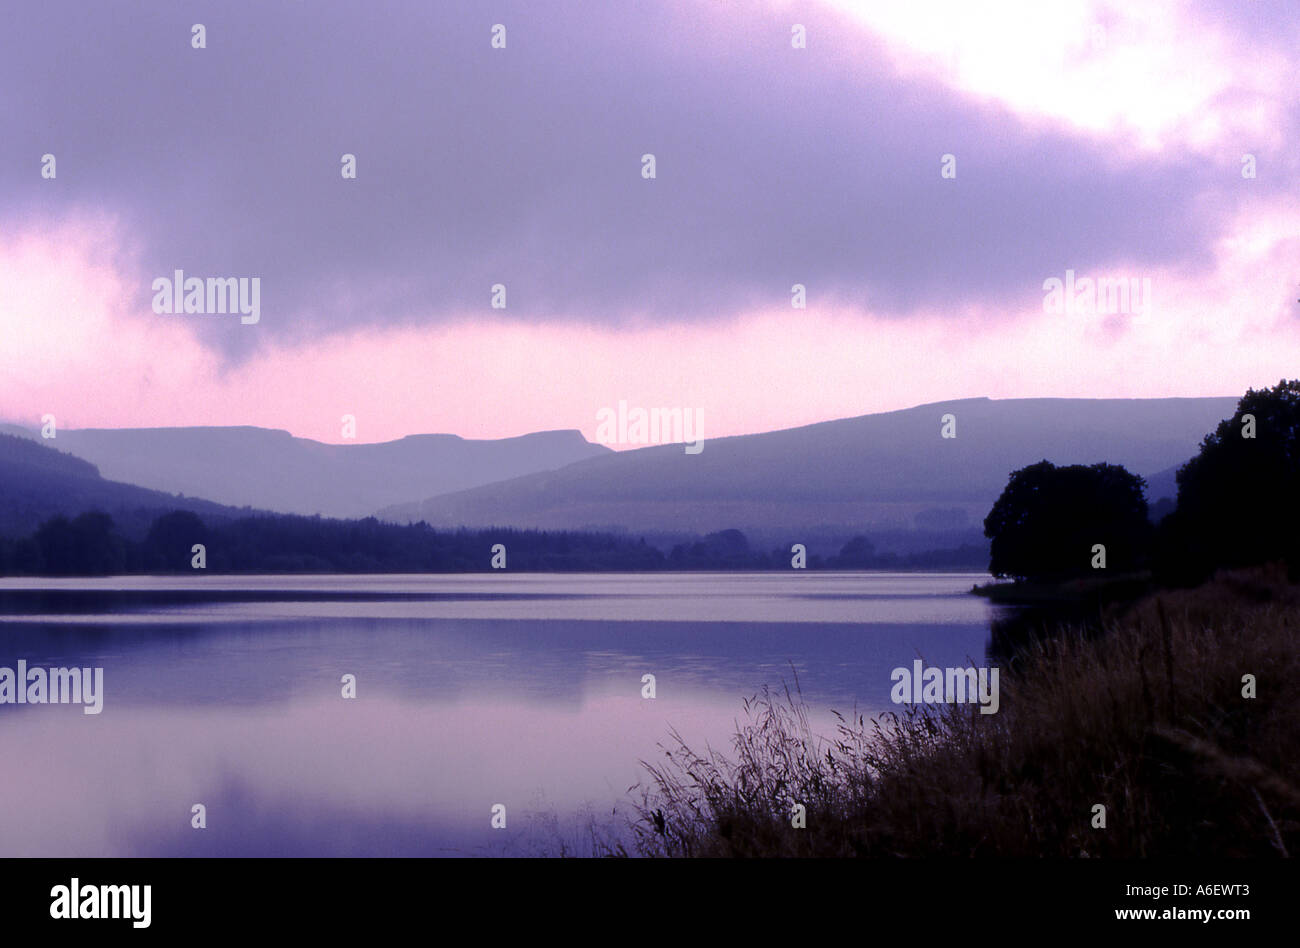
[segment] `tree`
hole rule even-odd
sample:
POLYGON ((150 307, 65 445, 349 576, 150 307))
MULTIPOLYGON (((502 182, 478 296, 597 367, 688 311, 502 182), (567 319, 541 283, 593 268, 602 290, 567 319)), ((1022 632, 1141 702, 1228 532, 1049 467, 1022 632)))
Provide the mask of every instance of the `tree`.
POLYGON ((125 541, 114 532, 112 517, 96 510, 82 514, 70 521, 60 514, 42 524, 33 537, 39 554, 38 569, 48 575, 99 575, 121 573, 125 567, 125 541))
POLYGON ((1282 380, 1272 389, 1248 390, 1238 403, 1235 413, 1204 438, 1198 454, 1178 471, 1177 508, 1161 524, 1160 561, 1167 578, 1196 582, 1215 570, 1278 561, 1288 561, 1293 571, 1300 570, 1300 380, 1282 380))
POLYGON ((858 535, 848 541, 841 549, 837 557, 833 558, 833 566, 844 568, 870 568, 875 565, 877 560, 874 545, 866 536, 858 535))
POLYGON ((195 513, 181 510, 161 515, 154 520, 144 541, 144 560, 149 568, 171 571, 189 571, 193 544, 200 543, 206 545, 210 542, 208 528, 195 513))
POLYGON ((985 534, 990 540, 990 573, 1019 580, 1052 581, 1093 573, 1094 545, 1104 545, 1107 569, 1125 571, 1140 568, 1147 562, 1152 530, 1147 514, 1144 480, 1121 466, 1104 463, 1058 467, 1045 460, 1012 473, 1009 482, 984 522, 985 534))

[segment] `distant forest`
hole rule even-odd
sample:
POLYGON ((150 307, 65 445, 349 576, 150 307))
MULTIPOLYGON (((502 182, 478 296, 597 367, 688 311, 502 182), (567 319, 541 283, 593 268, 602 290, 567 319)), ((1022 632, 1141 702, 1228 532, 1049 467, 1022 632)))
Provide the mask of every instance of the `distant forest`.
MULTIPOLYGON (((267 514, 207 522, 191 511, 173 511, 156 517, 141 540, 120 532, 110 515, 95 510, 70 518, 61 514, 46 520, 32 535, 17 539, 0 537, 0 575, 96 575, 194 572, 194 545, 202 545, 206 571, 224 573, 363 573, 476 572, 491 569, 496 545, 504 546, 505 568, 520 571, 790 570, 796 540, 781 550, 754 550, 741 530, 726 530, 673 546, 667 552, 640 539, 610 533, 497 529, 438 531, 425 524, 395 525, 373 519, 349 520, 267 514)), ((870 541, 862 535, 847 542, 836 556, 805 555, 810 569, 982 569, 987 561, 987 548, 976 545, 914 554, 876 553, 870 541)))

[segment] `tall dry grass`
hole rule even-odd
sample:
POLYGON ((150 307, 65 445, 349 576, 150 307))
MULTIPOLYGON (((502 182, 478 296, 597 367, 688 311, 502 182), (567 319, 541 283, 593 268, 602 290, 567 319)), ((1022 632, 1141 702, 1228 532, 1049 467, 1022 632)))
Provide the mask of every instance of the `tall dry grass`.
POLYGON ((845 717, 830 735, 815 735, 797 686, 746 702, 746 718, 729 753, 695 751, 676 739, 647 770, 632 828, 636 852, 663 856, 1242 857, 1300 855, 1300 593, 1278 570, 1222 575, 1203 588, 1152 595, 1109 623, 1100 637, 1070 627, 1026 646, 1002 666, 1000 711, 982 716, 975 705, 908 706, 904 713, 845 717), (1256 676, 1257 698, 1243 698, 1242 676, 1256 676), (806 829, 791 826, 795 803, 806 807, 806 829), (1092 826, 1095 804, 1106 806, 1106 828, 1092 826))

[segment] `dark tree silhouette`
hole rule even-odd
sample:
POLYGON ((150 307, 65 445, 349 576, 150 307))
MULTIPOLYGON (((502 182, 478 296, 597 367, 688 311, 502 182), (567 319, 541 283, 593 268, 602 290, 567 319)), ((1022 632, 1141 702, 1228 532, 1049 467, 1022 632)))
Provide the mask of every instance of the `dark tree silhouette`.
POLYGON ((692 544, 676 544, 669 555, 669 561, 673 568, 683 569, 696 568, 725 568, 736 567, 743 568, 755 561, 746 536, 738 529, 728 529, 709 534, 692 544))
POLYGON ((991 541, 989 570, 996 576, 1020 580, 1053 581, 1092 573, 1093 545, 1105 546, 1107 570, 1127 571, 1142 567, 1147 562, 1152 530, 1148 517, 1144 480, 1120 466, 1103 463, 1058 467, 1045 460, 1015 472, 985 521, 985 534, 991 541))
POLYGON ((842 547, 838 555, 833 561, 835 566, 841 568, 870 568, 876 565, 877 559, 874 544, 865 536, 859 535, 854 537, 842 547))
POLYGON ((153 522, 143 543, 142 558, 148 568, 170 571, 190 571, 193 544, 209 544, 209 530, 202 520, 191 511, 175 511, 160 516, 153 522))
POLYGON ((126 543, 114 531, 112 518, 104 512, 92 511, 80 515, 70 521, 60 515, 44 523, 33 537, 41 570, 54 575, 105 575, 123 572, 126 562, 126 543))
MULTIPOLYGON (((492 547, 499 542, 507 547, 511 571, 609 571, 791 569, 790 544, 772 551, 755 550, 741 531, 729 528, 673 547, 669 556, 643 539, 616 534, 495 528, 436 531, 426 523, 398 525, 372 519, 346 520, 267 514, 231 519, 204 520, 187 511, 173 511, 156 517, 140 539, 118 528, 106 514, 87 514, 71 522, 61 515, 46 521, 29 538, 0 538, 0 575, 86 575, 111 572, 191 572, 192 544, 204 543, 209 573, 325 572, 352 573, 485 571, 490 568, 492 547)), ((871 543, 859 536, 845 545, 846 562, 809 555, 807 568, 959 568, 978 564, 982 550, 971 545, 898 556, 892 552, 871 556, 871 543)))
POLYGON ((1176 510, 1161 522, 1159 552, 1163 579, 1195 583, 1218 568, 1229 568, 1285 560, 1294 572, 1300 569, 1300 380, 1283 380, 1271 389, 1250 390, 1239 400, 1236 412, 1204 438, 1199 453, 1177 472, 1178 493, 1176 510))

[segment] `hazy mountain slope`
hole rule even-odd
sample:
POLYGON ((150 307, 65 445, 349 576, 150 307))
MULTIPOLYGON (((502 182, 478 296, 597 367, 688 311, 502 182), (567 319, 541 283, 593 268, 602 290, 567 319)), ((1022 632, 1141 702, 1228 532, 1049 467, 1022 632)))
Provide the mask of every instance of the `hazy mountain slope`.
POLYGON ((1148 486, 1147 494, 1149 502, 1153 503, 1163 498, 1177 500, 1177 483, 1176 478, 1177 470, 1183 465, 1184 461, 1163 470, 1147 476, 1148 486))
POLYGON ((69 454, 52 449, 37 439, 0 434, 0 535, 27 536, 45 520, 57 514, 73 516, 94 508, 111 514, 127 534, 138 533, 160 513, 179 509, 190 510, 206 517, 228 517, 248 513, 194 498, 182 498, 128 484, 117 483, 103 479, 93 465, 69 454))
POLYGON ((1142 475, 1156 474, 1193 456, 1202 437, 1235 409, 1236 398, 1128 400, 1053 399, 961 400, 765 433, 706 441, 702 454, 686 456, 681 445, 656 446, 576 463, 562 469, 380 510, 380 517, 400 522, 423 519, 436 526, 505 524, 544 527, 622 526, 635 530, 713 530, 731 526, 771 529, 796 529, 820 526, 909 526, 941 509, 980 523, 1013 470, 1045 458, 1056 463, 1117 462, 1142 475), (956 415, 957 438, 940 438, 941 416, 956 415))
POLYGON ((339 517, 364 517, 391 503, 468 488, 565 465, 581 459, 610 453, 608 448, 587 442, 578 431, 551 431, 492 441, 467 440, 453 435, 415 435, 387 443, 333 445, 291 436, 289 432, 251 427, 192 427, 174 428, 60 430, 49 444, 95 464, 105 478, 124 481, 159 490, 200 496, 219 503, 282 512, 339 517))

